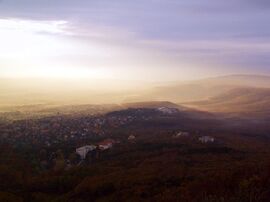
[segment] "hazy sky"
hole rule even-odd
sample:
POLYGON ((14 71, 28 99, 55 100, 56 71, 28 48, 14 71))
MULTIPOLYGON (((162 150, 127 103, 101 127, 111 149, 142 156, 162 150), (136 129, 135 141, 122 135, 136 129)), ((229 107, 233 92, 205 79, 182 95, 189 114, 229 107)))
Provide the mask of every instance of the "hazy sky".
POLYGON ((218 75, 242 73, 270 74, 270 0, 135 0, 0 0, 0 77, 80 77, 141 80, 159 81, 170 80, 193 79, 218 75))

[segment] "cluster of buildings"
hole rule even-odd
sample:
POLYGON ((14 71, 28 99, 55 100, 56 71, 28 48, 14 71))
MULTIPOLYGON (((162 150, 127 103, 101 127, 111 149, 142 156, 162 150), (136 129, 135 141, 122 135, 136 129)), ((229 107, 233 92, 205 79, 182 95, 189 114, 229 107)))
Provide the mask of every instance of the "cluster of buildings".
MULTIPOLYGON (((16 121, 0 125, 0 143, 7 143, 19 151, 24 151, 24 147, 26 149, 31 148, 37 157, 40 152, 46 153, 45 157, 40 160, 44 166, 42 167, 48 167, 49 164, 57 159, 56 151, 61 150, 66 161, 66 165, 71 163, 68 159, 70 154, 73 153, 77 154, 79 159, 85 159, 88 153, 100 152, 111 149, 113 145, 119 142, 110 138, 111 129, 119 127, 132 122, 132 121, 136 120, 136 117, 130 116, 115 116, 111 115, 109 116, 105 115, 95 116, 59 116, 53 117, 49 117, 38 119, 32 119, 16 121)), ((134 139, 131 135, 129 140, 134 139)))
POLYGON ((210 136, 203 136, 199 138, 199 141, 202 143, 213 143, 215 140, 215 138, 210 136))
MULTIPOLYGON (((53 162, 61 156, 65 159, 67 165, 76 164, 77 163, 72 163, 72 159, 78 158, 80 162, 84 161, 89 155, 93 156, 97 156, 104 151, 110 150, 118 141, 110 138, 110 132, 115 128, 120 127, 126 124, 131 124, 135 121, 139 120, 139 121, 151 119, 157 111, 166 114, 178 113, 178 110, 173 108, 160 107, 153 111, 149 110, 145 112, 141 109, 132 110, 125 112, 113 113, 105 115, 95 116, 62 116, 48 117, 40 119, 33 119, 17 121, 0 126, 0 142, 7 142, 15 148, 29 148, 29 146, 40 153, 40 150, 45 150, 42 160, 44 165, 50 164, 47 162, 53 162), (72 153, 78 155, 74 157, 67 157, 72 153), (62 155, 57 154, 59 150, 62 150, 62 155)), ((208 136, 201 136, 197 140, 203 144, 215 142, 215 138, 208 136)), ((190 137, 190 133, 185 131, 179 131, 173 135, 173 138, 190 137)), ((126 137, 126 141, 133 143, 136 139, 136 135, 131 134, 126 137)))
MULTIPOLYGON (((208 143, 212 143, 216 141, 214 137, 210 136, 202 136, 198 138, 198 141, 204 144, 208 143)), ((185 131, 180 131, 178 132, 171 137, 175 138, 186 137, 190 137, 190 133, 185 131)))
POLYGON ((49 147, 60 144, 65 143, 80 142, 91 139, 96 140, 104 138, 107 134, 109 134, 112 128, 116 128, 130 123, 136 119, 136 117, 130 116, 118 116, 76 117, 71 117, 59 116, 57 117, 50 117, 39 119, 33 119, 28 120, 18 121, 2 126, 1 130, 1 134, 0 141, 5 141, 11 143, 15 146, 24 145, 24 144, 36 146, 44 146, 49 147))
POLYGON ((164 107, 160 107, 156 109, 164 114, 174 114, 179 113, 179 110, 176 108, 164 107))

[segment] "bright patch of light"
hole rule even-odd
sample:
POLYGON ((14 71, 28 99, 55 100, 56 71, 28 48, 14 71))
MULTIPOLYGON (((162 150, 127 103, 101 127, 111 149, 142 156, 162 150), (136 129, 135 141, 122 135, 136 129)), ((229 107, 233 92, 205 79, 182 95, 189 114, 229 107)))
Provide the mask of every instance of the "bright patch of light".
POLYGON ((96 79, 105 78, 109 78, 111 75, 109 71, 102 68, 93 68, 79 67, 75 68, 65 67, 45 67, 47 68, 33 69, 28 73, 28 75, 31 74, 36 77, 55 78, 92 78, 96 79))
POLYGON ((93 58, 100 57, 106 54, 106 50, 93 43, 87 44, 70 37, 72 34, 68 32, 68 22, 64 21, 38 21, 28 20, 6 19, 0 19, 0 75, 20 77, 50 77, 73 78, 82 78, 86 77, 93 78, 107 78, 109 73, 103 68, 92 68, 91 61, 87 64, 82 64, 83 62, 79 60, 82 54, 93 58))
POLYGON ((66 50, 66 43, 58 39, 56 35, 65 33, 64 28, 68 22, 62 21, 43 21, 45 22, 22 20, 15 20, 11 19, 3 20, 0 19, 0 57, 13 58, 19 59, 22 58, 32 58, 38 56, 43 56, 57 54, 61 53, 66 50))
POLYGON ((39 21, 27 20, 7 19, 0 19, 0 30, 11 30, 19 32, 23 32, 42 33, 42 32, 47 33, 57 34, 58 33, 67 33, 65 30, 67 23, 66 21, 39 21))

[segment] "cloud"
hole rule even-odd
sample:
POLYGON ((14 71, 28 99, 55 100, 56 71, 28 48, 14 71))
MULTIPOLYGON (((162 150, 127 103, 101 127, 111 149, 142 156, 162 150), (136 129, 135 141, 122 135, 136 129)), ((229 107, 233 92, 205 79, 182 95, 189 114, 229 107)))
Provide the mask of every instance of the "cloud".
POLYGON ((42 21, 32 20, 12 19, 0 19, 0 30, 8 31, 25 32, 40 33, 59 34, 68 34, 68 33, 66 29, 68 21, 63 21, 57 20, 59 21, 42 21))
MULTIPOLYGON (((46 38, 41 46, 48 48, 46 54, 57 54, 59 49, 66 54, 58 56, 55 60, 63 65, 70 63, 74 66, 78 64, 85 66, 110 66, 114 69, 118 66, 130 68, 132 70, 145 67, 154 69, 161 68, 165 70, 171 66, 196 65, 199 69, 205 63, 221 64, 230 66, 239 65, 246 66, 248 63, 257 67, 270 65, 270 61, 264 58, 269 53, 270 35, 269 21, 270 17, 270 2, 266 0, 229 0, 225 1, 211 0, 151 0, 147 1, 143 0, 132 1, 120 0, 75 0, 2 0, 0 4, 0 28, 8 25, 10 30, 18 30, 36 35, 45 35, 59 36, 59 47, 52 49, 46 38)), ((26 43, 20 42, 27 47, 26 43)), ((39 50, 38 46, 33 47, 39 50)), ((49 61, 54 60, 49 57, 49 61)))
POLYGON ((194 52, 194 53, 199 52, 202 54, 211 52, 211 53, 220 52, 224 54, 225 53, 238 53, 243 52, 270 53, 270 40, 269 42, 238 40, 195 40, 171 41, 167 41, 149 40, 145 40, 140 42, 143 44, 148 45, 157 48, 170 51, 179 52, 191 53, 194 52))

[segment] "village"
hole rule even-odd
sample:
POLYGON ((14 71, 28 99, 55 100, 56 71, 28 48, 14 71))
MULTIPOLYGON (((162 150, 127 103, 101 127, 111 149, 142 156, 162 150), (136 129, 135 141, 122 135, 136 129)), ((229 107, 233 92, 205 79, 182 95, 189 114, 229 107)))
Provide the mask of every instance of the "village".
MULTIPOLYGON (((121 136, 115 135, 114 130, 118 131, 138 121, 145 123, 150 120, 160 116, 172 116, 177 115, 178 109, 162 108, 157 109, 128 109, 124 111, 117 111, 105 115, 93 116, 79 116, 75 117, 63 116, 57 116, 38 119, 32 119, 12 122, 6 125, 1 125, 1 143, 6 143, 10 145, 15 149, 19 151, 27 151, 32 152, 34 160, 38 162, 38 166, 40 170, 53 169, 68 169, 75 166, 90 164, 101 159, 112 150, 120 145, 132 144, 137 142, 138 137, 131 131, 121 136)), ((215 143, 215 138, 207 135, 194 138, 192 133, 185 131, 173 130, 168 137, 173 140, 184 138, 191 138, 196 142, 203 144, 215 143)))
MULTIPOLYGON (((14 181, 21 186, 21 190, 27 189, 31 192, 50 194, 61 193, 76 193, 77 190, 95 195, 99 193, 106 194, 107 190, 124 193, 129 190, 133 192, 143 184, 149 189, 149 193, 156 188, 183 186, 181 182, 192 183, 193 178, 205 175, 204 179, 210 179, 215 173, 219 174, 221 170, 225 172, 229 171, 232 165, 242 165, 246 162, 259 162, 260 154, 253 156, 252 151, 254 140, 251 135, 247 145, 242 144, 243 139, 247 140, 246 136, 242 136, 243 132, 239 134, 222 129, 221 122, 209 119, 200 119, 199 116, 172 108, 161 107, 163 108, 129 108, 101 114, 90 115, 80 114, 67 115, 59 114, 42 118, 19 120, 7 122, 0 122, 0 135, 1 161, 0 172, 2 169, 1 183, 14 187, 14 181), (240 141, 234 141, 237 136, 240 141), (85 185, 90 189, 84 189, 85 185), (121 179, 120 183, 117 179, 121 179)), ((256 147, 261 146, 264 142, 256 145, 256 147)))

